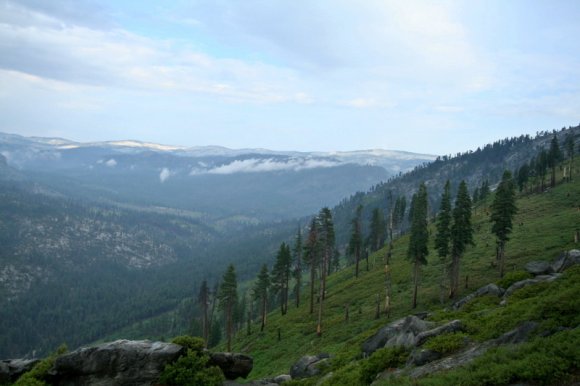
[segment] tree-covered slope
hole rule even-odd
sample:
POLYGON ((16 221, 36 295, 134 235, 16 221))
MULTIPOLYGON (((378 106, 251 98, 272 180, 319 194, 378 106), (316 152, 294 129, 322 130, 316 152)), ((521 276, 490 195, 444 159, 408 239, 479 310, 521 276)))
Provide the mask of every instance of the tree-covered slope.
MULTIPOLYGON (((526 313, 523 305, 516 302, 504 311, 498 308, 497 302, 474 305, 469 316, 441 311, 451 303, 446 297, 442 305, 440 284, 443 273, 442 264, 434 251, 432 236, 427 264, 422 271, 417 310, 411 310, 412 280, 412 266, 406 258, 409 236, 402 236, 395 241, 390 268, 393 294, 391 315, 387 318, 383 312, 379 319, 375 319, 377 298, 383 305, 385 289, 384 259, 387 251, 386 247, 371 255, 369 271, 363 268, 359 278, 354 278, 354 269, 351 265, 328 277, 328 295, 324 303, 322 337, 316 337, 317 314, 308 314, 308 295, 304 296, 300 308, 292 306, 284 317, 276 309, 269 314, 265 331, 260 333, 256 324, 249 336, 245 329, 239 331, 233 349, 254 355, 255 367, 251 378, 262 378, 288 372, 291 365, 304 355, 327 352, 334 356, 331 369, 336 372, 345 366, 356 366, 350 362, 360 358, 362 342, 380 327, 397 318, 421 311, 433 312, 432 319, 437 321, 464 318, 470 326, 468 330, 469 338, 475 341, 496 337, 506 332, 523 320, 531 319, 554 327, 575 327, 578 303, 576 299, 580 298, 577 269, 565 274, 556 284, 539 286, 540 290, 530 290, 537 299, 530 301, 541 305, 526 313), (479 318, 482 312, 488 317, 479 318), (565 289, 565 295, 557 295, 565 289), (347 307, 349 316, 345 321, 347 307)), ((558 186, 540 193, 520 194, 517 199, 518 212, 514 221, 515 225, 511 239, 507 245, 508 275, 521 276, 524 264, 534 260, 552 261, 564 251, 580 247, 574 238, 580 223, 580 175, 568 183, 561 182, 560 173, 558 186)), ((483 285, 500 281, 496 263, 495 240, 490 231, 489 210, 492 196, 473 207, 473 218, 475 246, 468 248, 461 262, 461 283, 459 297, 467 295, 483 285)), ((580 163, 576 159, 575 170, 580 169, 580 163)), ((435 227, 430 225, 432 235, 435 227)), ((577 334, 570 338, 578 339, 577 334)))

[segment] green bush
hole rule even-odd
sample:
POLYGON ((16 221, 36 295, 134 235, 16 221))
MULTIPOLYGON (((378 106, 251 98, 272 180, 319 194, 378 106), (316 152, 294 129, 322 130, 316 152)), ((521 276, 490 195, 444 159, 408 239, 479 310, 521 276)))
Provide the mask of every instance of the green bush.
POLYGON ((188 348, 186 355, 181 357, 175 362, 166 366, 160 377, 160 383, 169 386, 217 386, 222 385, 225 378, 221 370, 217 366, 207 367, 209 355, 202 351, 198 351, 188 348))
POLYGON ((176 337, 172 340, 172 343, 185 347, 196 352, 202 352, 205 346, 203 338, 198 337, 194 337, 185 335, 176 337))
POLYGON ((67 346, 63 344, 53 353, 48 357, 42 360, 35 365, 32 369, 21 376, 14 384, 14 386, 47 386, 46 379, 49 371, 53 367, 57 357, 67 352, 67 346))
POLYGON ((399 367, 405 364, 408 358, 408 351, 402 347, 394 347, 392 348, 384 348, 376 351, 367 359, 362 361, 360 375, 361 381, 365 384, 370 384, 375 378, 378 373, 386 369, 399 367))
POLYGON ((459 332, 443 334, 442 335, 436 336, 430 339, 424 344, 424 348, 435 351, 442 354, 447 354, 452 353, 464 347, 466 343, 467 334, 459 332))
POLYGON ((525 271, 513 271, 505 274, 503 278, 496 282, 497 285, 505 289, 506 289, 510 286, 516 282, 531 278, 533 277, 533 275, 525 271))
POLYGON ((348 364, 340 369, 334 372, 332 376, 321 383, 321 386, 362 386, 369 383, 364 383, 361 378, 361 364, 362 360, 357 362, 352 362, 348 364))

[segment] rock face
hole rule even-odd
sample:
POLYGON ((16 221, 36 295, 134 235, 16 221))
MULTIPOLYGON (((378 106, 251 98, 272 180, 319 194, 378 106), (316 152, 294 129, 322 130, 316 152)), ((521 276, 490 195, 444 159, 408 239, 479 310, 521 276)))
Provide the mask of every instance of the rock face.
POLYGON ((317 375, 321 372, 321 367, 325 365, 328 361, 330 357, 329 354, 323 353, 313 356, 303 356, 291 367, 290 371, 290 375, 292 379, 297 379, 311 377, 317 375))
POLYGON ((572 266, 576 264, 580 264, 580 250, 574 249, 560 255, 552 264, 552 268, 554 272, 560 273, 572 266))
POLYGON ((516 291, 529 285, 537 284, 543 282, 550 282, 558 278, 561 274, 555 273, 557 274, 545 275, 539 275, 532 279, 527 279, 513 283, 504 293, 504 298, 510 296, 516 291))
POLYGON ((453 309, 458 309, 475 298, 487 295, 490 295, 499 297, 503 295, 504 289, 500 287, 495 284, 491 283, 478 289, 478 290, 471 294, 461 299, 453 304, 453 309))
POLYGON ((82 348, 57 358, 53 372, 54 384, 65 386, 89 386, 122 385, 126 386, 151 385, 157 380, 165 365, 174 361, 186 351, 184 347, 170 343, 143 341, 118 340, 114 342, 104 344, 94 347, 82 348))
POLYGON ((533 261, 528 263, 524 267, 527 272, 528 272, 534 275, 541 275, 550 274, 554 272, 552 265, 547 262, 543 261, 533 261))
POLYGON ((422 332, 429 330, 433 325, 433 323, 425 321, 413 315, 395 321, 383 327, 375 334, 362 343, 362 350, 365 355, 369 355, 381 348, 398 346, 413 347, 415 344, 415 336, 422 332))
POLYGON ((9 359, 0 361, 0 384, 10 384, 15 381, 23 374, 31 369, 40 360, 34 359, 30 360, 24 359, 9 359))
POLYGON ((253 358, 244 354, 224 352, 222 353, 210 353, 210 359, 208 364, 211 366, 216 366, 220 367, 226 379, 233 380, 239 377, 246 378, 253 368, 253 358))

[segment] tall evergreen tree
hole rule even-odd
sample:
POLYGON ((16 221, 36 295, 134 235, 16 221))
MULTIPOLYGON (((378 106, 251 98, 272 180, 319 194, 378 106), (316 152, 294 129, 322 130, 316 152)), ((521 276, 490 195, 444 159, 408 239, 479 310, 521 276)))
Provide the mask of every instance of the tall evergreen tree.
POLYGON ((226 327, 227 345, 227 351, 231 352, 231 344, 233 336, 234 322, 234 313, 237 302, 237 280, 234 265, 230 264, 223 276, 218 296, 219 300, 220 308, 224 313, 226 327))
POLYGON ((426 185, 421 182, 418 192, 413 195, 410 212, 412 213, 409 245, 407 254, 407 258, 413 263, 413 276, 414 286, 412 306, 415 309, 417 305, 417 295, 420 276, 420 266, 427 264, 426 258, 428 254, 428 241, 429 237, 427 216, 428 208, 428 201, 426 185))
POLYGON ((491 215, 490 220, 492 223, 492 233, 495 234, 497 240, 500 276, 503 277, 505 270, 505 247, 513 228, 513 218, 517 212, 517 208, 515 202, 515 188, 511 173, 507 169, 503 174, 502 179, 497 189, 491 208, 491 215))
POLYGON ((261 322, 260 331, 263 331, 265 327, 266 321, 267 305, 268 295, 270 287, 270 277, 267 265, 264 263, 258 275, 257 280, 253 288, 253 299, 260 302, 261 312, 261 322))
POLYGON ((320 244, 318 238, 318 225, 315 217, 313 218, 310 225, 308 235, 304 249, 304 262, 309 266, 310 270, 310 314, 314 313, 314 292, 317 269, 320 261, 320 244))
POLYGON ((294 247, 293 248, 294 268, 293 275, 295 282, 295 293, 296 307, 300 307, 300 297, 302 281, 302 257, 303 253, 302 232, 299 226, 296 234, 294 247))
POLYGON ((351 220, 352 228, 351 236, 350 238, 348 248, 348 253, 355 258, 355 277, 359 278, 358 277, 359 273, 359 267, 360 259, 362 254, 363 244, 362 226, 361 222, 363 205, 359 205, 356 210, 356 216, 351 220))
POLYGON ((521 192, 525 189, 529 180, 530 170, 530 166, 526 163, 525 163, 518 169, 517 178, 517 182, 520 193, 521 192))
POLYGON ((572 182, 572 167, 574 159, 575 150, 574 149, 574 134, 570 131, 566 136, 564 143, 564 147, 569 161, 568 174, 568 180, 572 182))
POLYGON ((535 160, 535 173, 539 180, 539 190, 543 192, 545 185, 545 180, 547 172, 548 164, 548 160, 549 156, 545 149, 542 149, 538 155, 535 160))
POLYGON ((556 168, 558 164, 562 158, 562 152, 561 152, 557 136, 555 133, 550 143, 550 147, 548 152, 548 156, 547 163, 551 170, 551 175, 550 186, 555 188, 556 182, 556 168))
POLYGON ((458 293, 459 285, 459 280, 460 260, 464 253, 468 245, 473 245, 473 228, 471 222, 471 201, 466 182, 461 180, 458 191, 453 212, 453 222, 450 235, 452 260, 451 265, 451 277, 450 298, 455 298, 458 293))
POLYGON ((282 316, 286 314, 288 307, 288 302, 289 284, 291 272, 292 259, 291 256, 290 247, 284 242, 282 242, 276 257, 276 261, 272 271, 272 278, 271 278, 273 290, 280 295, 280 307, 282 316))
POLYGON ((447 279, 447 267, 448 263, 447 258, 450 252, 451 226, 452 215, 451 210, 451 192, 450 181, 447 180, 442 194, 439 212, 436 219, 436 227, 437 231, 435 237, 435 248, 441 261, 443 270, 442 274, 440 287, 441 291, 441 301, 444 297, 445 282, 447 279))
POLYGON ((332 256, 335 250, 335 235, 333 221, 331 212, 329 208, 325 207, 320 212, 318 217, 319 227, 319 240, 322 251, 321 267, 320 265, 321 280, 319 298, 319 306, 317 332, 318 337, 322 335, 322 319, 324 303, 326 296, 326 278, 331 269, 332 256))
POLYGON ((371 222, 369 227, 370 231, 367 241, 367 245, 369 245, 370 251, 374 252, 380 249, 385 241, 386 235, 385 236, 386 229, 384 220, 382 212, 380 208, 374 208, 372 212, 371 222))
POLYGON ((204 341, 205 347, 207 348, 209 340, 209 332, 210 328, 209 321, 210 291, 206 280, 203 280, 199 290, 197 302, 201 308, 202 314, 202 333, 204 341))

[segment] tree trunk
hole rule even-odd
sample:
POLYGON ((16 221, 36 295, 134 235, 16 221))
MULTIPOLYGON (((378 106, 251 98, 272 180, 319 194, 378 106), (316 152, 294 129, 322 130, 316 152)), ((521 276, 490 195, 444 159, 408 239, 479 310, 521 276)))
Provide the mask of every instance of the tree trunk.
POLYGON ((233 351, 231 349, 232 333, 233 328, 232 323, 233 325, 232 310, 232 305, 228 304, 226 313, 227 313, 226 321, 227 339, 227 351, 229 352, 233 351))
MULTIPOLYGON (((321 285, 320 287, 320 291, 319 300, 320 298, 319 305, 318 316, 317 335, 320 337, 322 334, 322 316, 324 300, 323 289, 323 285, 321 285)), ((325 276, 325 272, 323 270, 322 274, 323 278, 325 276)))
POLYGON ((359 268, 360 252, 357 247, 355 250, 355 277, 358 278, 359 274, 359 268))
POLYGON ((264 330, 266 321, 266 296, 263 296, 262 299, 261 321, 261 325, 260 330, 262 332, 264 330))
POLYGON ((459 285, 459 257, 457 254, 453 254, 452 259, 451 274, 451 278, 450 299, 455 299, 458 293, 459 285))
POLYGON ((502 242, 499 247, 499 262, 500 274, 500 278, 503 278, 505 271, 505 256, 504 243, 502 242))

